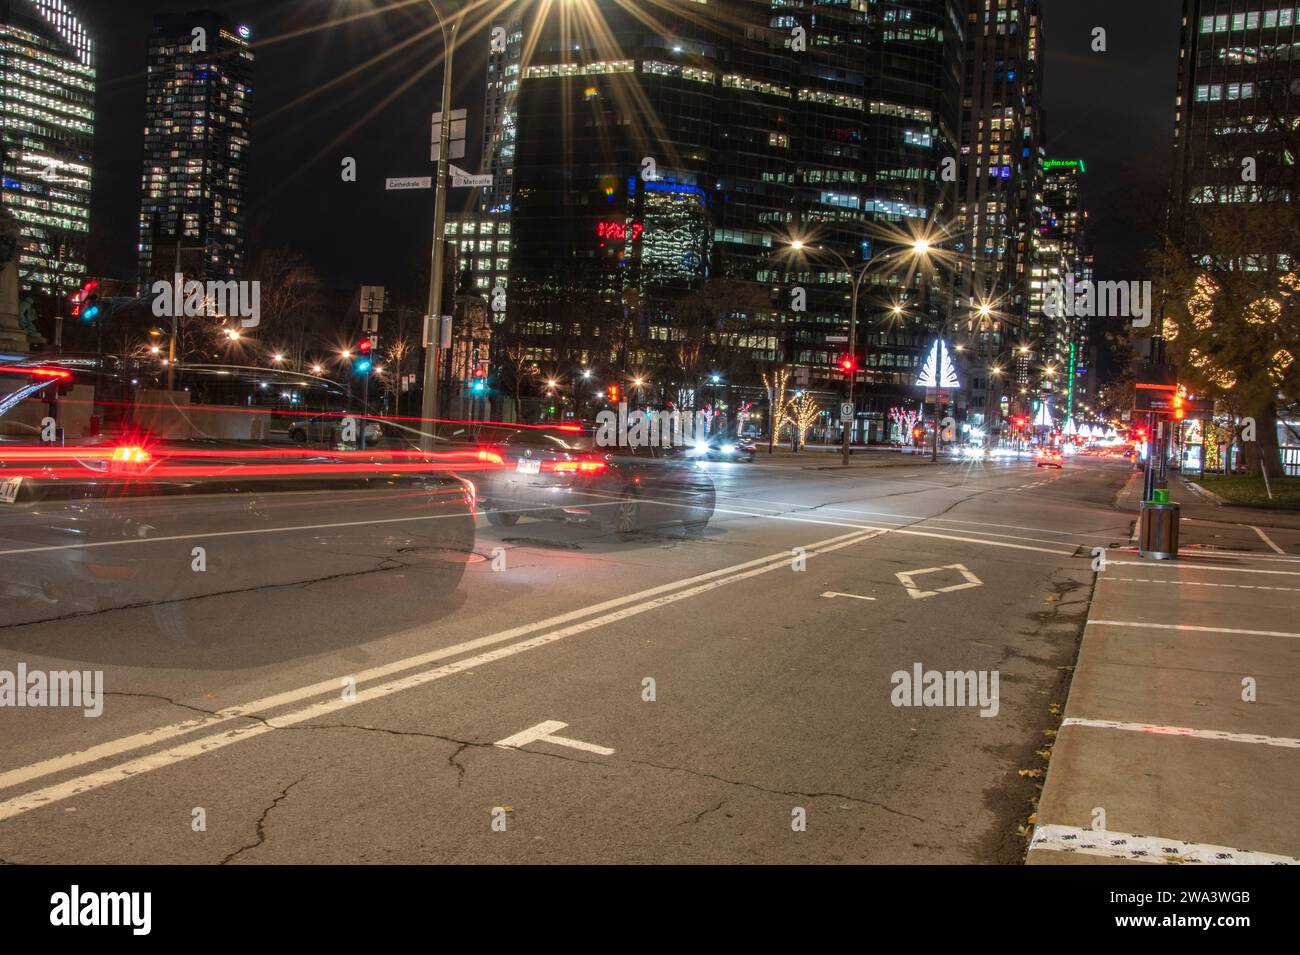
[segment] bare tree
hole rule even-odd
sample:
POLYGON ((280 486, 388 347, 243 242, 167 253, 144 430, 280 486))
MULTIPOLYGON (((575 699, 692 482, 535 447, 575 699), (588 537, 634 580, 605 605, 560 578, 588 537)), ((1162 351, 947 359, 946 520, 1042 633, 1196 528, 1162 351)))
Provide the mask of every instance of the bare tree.
POLYGON ((292 368, 300 370, 306 366, 308 351, 314 337, 317 301, 320 285, 318 277, 300 253, 286 248, 265 249, 258 257, 251 272, 260 285, 260 305, 264 338, 269 342, 274 342, 292 368))

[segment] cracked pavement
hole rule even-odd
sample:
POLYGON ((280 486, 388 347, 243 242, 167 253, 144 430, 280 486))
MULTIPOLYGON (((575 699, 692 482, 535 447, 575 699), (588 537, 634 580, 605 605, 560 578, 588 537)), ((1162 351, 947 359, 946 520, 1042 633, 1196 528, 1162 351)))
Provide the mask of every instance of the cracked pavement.
POLYGON ((1126 470, 1084 463, 1042 483, 1031 465, 927 465, 838 472, 766 465, 718 467, 718 514, 702 537, 660 529, 623 542, 589 525, 526 520, 498 530, 484 519, 459 592, 440 602, 421 600, 417 569, 402 560, 317 569, 331 581, 204 597, 211 626, 169 635, 163 607, 128 607, 81 619, 0 629, 0 667, 104 669, 107 707, 99 720, 55 708, 7 711, 1 773, 0 850, 7 862, 163 862, 252 864, 286 862, 1020 862, 1025 846, 1016 829, 1032 810, 1041 751, 1063 703, 1093 580, 1086 549, 1124 542, 1128 520, 1109 506, 1126 470), (919 663, 929 670, 999 670, 1002 690, 995 719, 969 707, 901 707, 891 704, 891 675, 919 663), (981 586, 916 600, 895 573, 958 563, 977 575, 981 586), (555 735, 596 748, 589 751, 542 739, 511 748, 495 744, 547 721, 565 724, 555 735), (857 530, 860 539, 820 554, 811 546, 857 530), (805 571, 774 558, 808 546, 805 571), (16 796, 58 790, 29 807, 11 808, 16 796), (488 553, 506 548, 506 570, 494 573, 488 553), (496 808, 506 808, 506 832, 490 827, 496 808), (206 813, 206 832, 190 828, 198 807, 206 813), (806 812, 806 832, 790 826, 797 809, 806 812), (655 680, 655 700, 642 699, 645 678, 655 680), (354 678, 358 699, 339 702, 354 678), (437 679, 401 681, 440 668, 437 679), (827 591, 873 599, 826 599, 827 591), (95 774, 129 767, 108 781, 95 774))

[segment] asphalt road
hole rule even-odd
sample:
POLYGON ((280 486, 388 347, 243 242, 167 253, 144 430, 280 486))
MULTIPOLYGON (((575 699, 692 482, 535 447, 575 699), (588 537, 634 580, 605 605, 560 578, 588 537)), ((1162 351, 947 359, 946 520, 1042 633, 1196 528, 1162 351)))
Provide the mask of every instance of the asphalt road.
POLYGON ((480 514, 476 548, 458 592, 446 600, 412 600, 410 567, 381 563, 360 572, 351 558, 339 578, 198 598, 204 631, 160 629, 166 606, 130 606, 58 621, 0 627, 0 670, 85 668, 104 671, 104 714, 88 719, 78 708, 0 710, 0 858, 9 863, 524 862, 1020 862, 1041 759, 1037 756, 1063 705, 1093 584, 1090 548, 1127 544, 1132 520, 1110 505, 1130 471, 1122 464, 1080 459, 1058 472, 1026 462, 837 468, 830 457, 714 467, 719 509, 704 535, 649 530, 626 542, 590 525, 526 520, 511 528, 491 528, 480 514), (997 674, 996 699, 941 706, 901 706, 894 675, 920 669, 997 674))

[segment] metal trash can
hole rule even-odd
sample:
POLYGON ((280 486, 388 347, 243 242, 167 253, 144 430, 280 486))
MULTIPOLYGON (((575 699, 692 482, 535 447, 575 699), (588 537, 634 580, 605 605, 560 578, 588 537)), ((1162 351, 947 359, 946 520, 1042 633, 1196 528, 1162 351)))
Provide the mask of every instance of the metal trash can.
POLYGON ((1139 546, 1140 556, 1160 560, 1177 558, 1179 546, 1179 516, 1180 504, 1168 502, 1168 490, 1156 489, 1156 500, 1141 501, 1139 523, 1139 546))

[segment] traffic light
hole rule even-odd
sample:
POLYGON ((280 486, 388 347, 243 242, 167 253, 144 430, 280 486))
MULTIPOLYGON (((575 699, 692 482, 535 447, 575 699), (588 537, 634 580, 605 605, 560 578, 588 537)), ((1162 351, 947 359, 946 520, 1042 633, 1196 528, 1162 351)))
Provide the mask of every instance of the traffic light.
POLYGON ((486 388, 486 370, 480 366, 473 369, 472 375, 473 379, 471 385, 471 389, 474 394, 483 394, 486 388))
POLYGON ((855 370, 856 366, 854 359, 851 355, 845 355, 840 358, 838 364, 840 369, 846 374, 848 374, 855 370))
POLYGON ((1184 406, 1184 398, 1181 393, 1175 392, 1174 399, 1173 416, 1174 420, 1185 420, 1186 410, 1184 406))
POLYGON ((356 372, 362 374, 369 373, 372 367, 372 354, 375 343, 374 336, 369 336, 360 340, 356 347, 357 360, 354 366, 356 372))
POLYGON ((92 321, 98 316, 100 309, 98 302, 99 297, 98 290, 100 284, 98 280, 88 279, 71 297, 71 317, 80 317, 88 321, 92 321))
POLYGON ((610 401, 616 404, 621 400, 621 387, 617 384, 609 384, 607 391, 608 397, 610 401))

